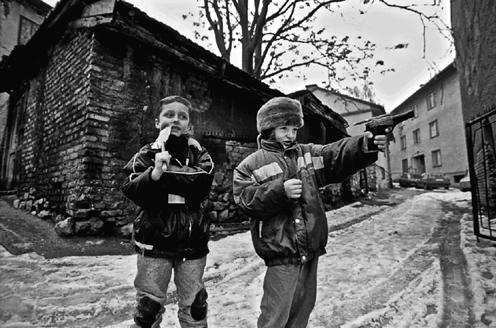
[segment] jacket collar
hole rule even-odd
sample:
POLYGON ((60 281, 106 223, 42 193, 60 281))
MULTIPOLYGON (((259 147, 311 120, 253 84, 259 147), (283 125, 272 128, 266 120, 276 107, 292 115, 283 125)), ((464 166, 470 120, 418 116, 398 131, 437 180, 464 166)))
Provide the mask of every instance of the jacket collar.
POLYGON ((296 149, 297 144, 296 141, 290 146, 288 148, 284 149, 283 145, 279 142, 273 140, 261 139, 261 148, 270 152, 276 152, 283 153, 290 150, 296 149))

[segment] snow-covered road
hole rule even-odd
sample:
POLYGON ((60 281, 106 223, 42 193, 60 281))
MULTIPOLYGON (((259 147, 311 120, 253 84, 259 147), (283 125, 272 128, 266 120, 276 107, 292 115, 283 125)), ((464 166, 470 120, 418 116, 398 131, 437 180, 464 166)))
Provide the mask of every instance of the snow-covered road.
MULTIPOLYGON (((496 327, 496 248, 488 243, 477 243, 471 229, 470 193, 451 190, 424 193, 409 199, 396 206, 375 206, 356 203, 327 213, 331 231, 326 255, 320 258, 318 300, 308 328, 353 327, 438 327, 450 322, 459 322, 461 327, 496 327), (467 262, 450 265, 442 258, 452 258, 454 253, 447 255, 443 242, 458 240, 459 254, 466 254, 467 262), (345 229, 334 230, 352 219, 371 216, 345 229), (469 309, 456 309, 467 296, 473 300, 469 309), (457 288, 448 288, 446 282, 458 277, 465 281, 457 282, 457 288), (458 225, 462 233, 455 236, 444 235, 458 225), (464 283, 469 290, 470 294, 463 294, 464 283), (466 272, 466 277, 460 277, 459 272, 466 272), (456 270, 465 267, 465 271, 456 270)), ((134 299, 133 279, 136 271, 136 256, 68 257, 48 260, 33 253, 15 256, 0 248, 0 327, 92 327, 121 328, 130 326, 134 299)), ((205 276, 209 298, 209 326, 223 328, 256 327, 265 266, 253 251, 249 231, 210 243, 210 249, 205 276)), ((177 306, 174 287, 171 283, 170 298, 162 327, 179 327, 176 315, 177 306)))

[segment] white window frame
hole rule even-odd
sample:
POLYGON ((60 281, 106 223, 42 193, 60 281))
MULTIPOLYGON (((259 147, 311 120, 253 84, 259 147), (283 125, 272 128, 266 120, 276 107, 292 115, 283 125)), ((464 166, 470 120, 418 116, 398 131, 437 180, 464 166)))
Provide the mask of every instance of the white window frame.
POLYGON ((421 142, 420 133, 420 129, 417 129, 413 131, 413 143, 416 144, 420 144, 421 142))
POLYGON ((438 121, 436 120, 429 123, 429 130, 430 138, 434 138, 438 136, 439 136, 438 123, 438 121))
POLYGON ((19 21, 18 41, 18 45, 25 45, 34 34, 37 30, 39 28, 39 24, 20 14, 19 21))
POLYGON ((433 167, 442 166, 442 162, 441 151, 442 150, 438 149, 431 152, 432 160, 432 165, 433 167))
POLYGON ((403 173, 408 172, 408 159, 403 159, 402 162, 402 171, 403 173))
POLYGON ((414 118, 417 118, 418 116, 418 105, 416 104, 412 106, 412 109, 414 113, 414 118))
POLYGON ((434 96, 434 92, 433 92, 429 94, 428 94, 427 98, 427 102, 428 108, 429 110, 435 107, 436 107, 435 97, 434 96))

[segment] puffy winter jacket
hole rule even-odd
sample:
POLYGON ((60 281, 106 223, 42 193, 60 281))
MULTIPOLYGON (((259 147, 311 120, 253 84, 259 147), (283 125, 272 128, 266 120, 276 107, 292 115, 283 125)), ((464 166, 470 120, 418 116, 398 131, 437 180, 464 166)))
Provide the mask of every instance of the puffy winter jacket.
POLYGON ((202 257, 208 253, 209 230, 210 222, 203 216, 204 212, 201 203, 209 194, 213 178, 213 163, 209 154, 193 139, 189 138, 189 143, 171 159, 170 171, 165 171, 157 182, 150 177, 154 167, 155 154, 161 151, 160 147, 150 144, 143 147, 129 162, 123 169, 129 175, 122 187, 123 193, 136 204, 140 207, 134 223, 133 236, 133 242, 137 251, 147 256, 175 259, 194 259, 202 257))
POLYGON ((325 253, 328 233, 328 226, 324 208, 318 189, 330 183, 337 183, 377 160, 377 153, 364 153, 362 149, 363 137, 349 137, 327 145, 305 144, 297 144, 284 150, 281 144, 275 141, 261 140, 261 149, 250 155, 238 165, 234 172, 233 190, 235 201, 250 218, 250 229, 255 250, 268 266, 273 265, 305 262, 325 253), (303 184, 301 197, 297 200, 290 200, 285 193, 284 182, 292 178, 301 179, 303 184))

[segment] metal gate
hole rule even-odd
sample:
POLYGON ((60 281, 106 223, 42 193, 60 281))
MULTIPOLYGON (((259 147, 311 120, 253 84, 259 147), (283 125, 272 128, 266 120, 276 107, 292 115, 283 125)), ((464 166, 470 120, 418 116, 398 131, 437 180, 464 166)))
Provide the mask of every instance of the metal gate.
POLYGON ((496 151, 495 147, 496 117, 496 106, 492 106, 491 108, 466 124, 466 131, 472 199, 473 214, 474 234, 478 237, 496 240, 496 151))

